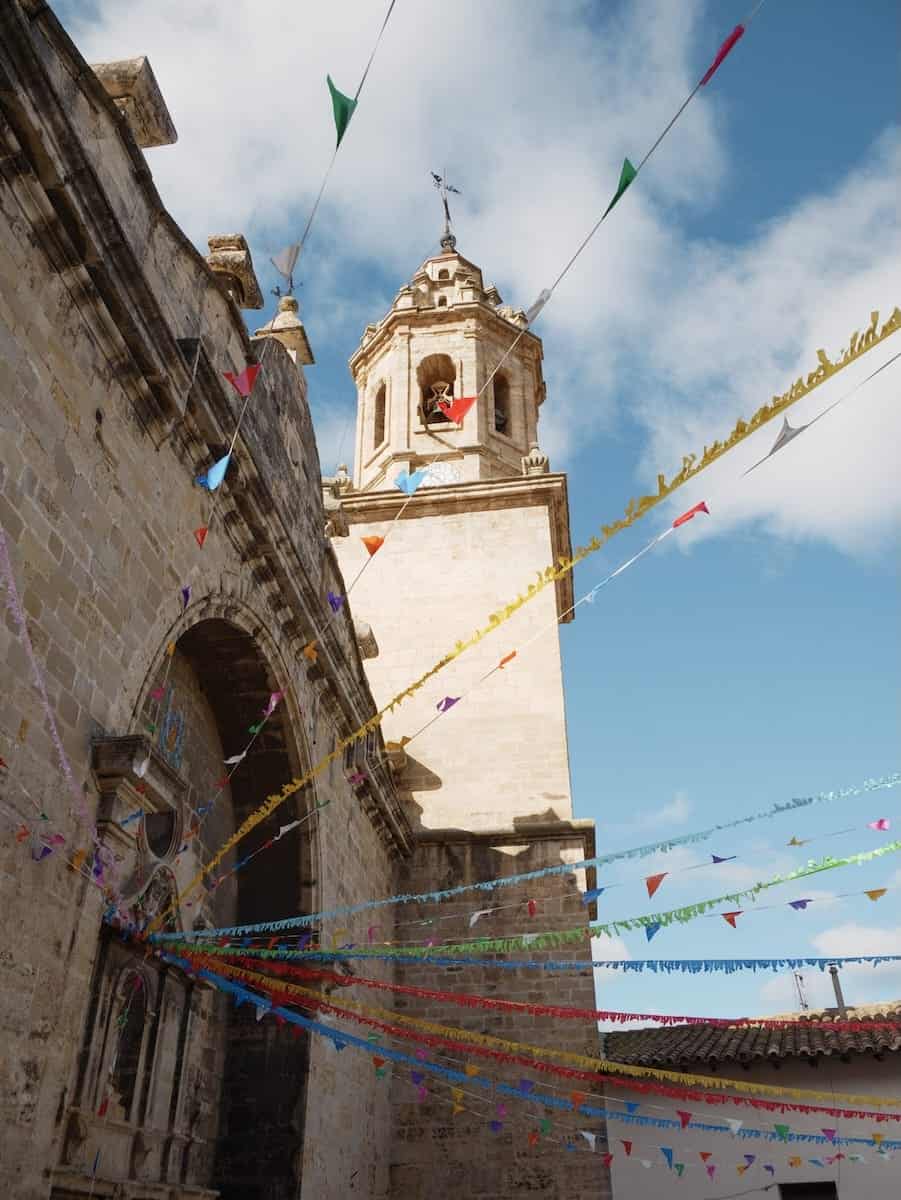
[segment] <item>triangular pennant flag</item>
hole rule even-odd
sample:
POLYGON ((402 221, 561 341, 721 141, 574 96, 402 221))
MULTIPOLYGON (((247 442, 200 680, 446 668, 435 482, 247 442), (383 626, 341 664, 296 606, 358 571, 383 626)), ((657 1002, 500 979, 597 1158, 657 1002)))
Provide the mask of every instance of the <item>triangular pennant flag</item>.
POLYGON ((684 1172, 685 1168, 685 1163, 674 1163, 674 1169, 679 1177, 681 1178, 684 1172))
POLYGON ((589 889, 582 894, 582 904, 589 904, 603 894, 606 889, 604 886, 599 888, 589 889))
POLYGON ((653 897, 661 884, 668 874, 668 872, 663 872, 658 874, 646 877, 645 881, 649 899, 653 897))
POLYGON ((602 1163, 605 1168, 609 1169, 610 1166, 613 1160, 614 1156, 611 1152, 605 1152, 602 1156, 602 1163))
POLYGON ((336 150, 340 145, 356 107, 357 101, 341 93, 333 84, 331 77, 327 75, 327 83, 331 97, 337 137, 336 150))
POLYGON ((651 922, 645 926, 646 941, 650 942, 657 933, 661 927, 661 923, 657 922, 651 922))
POLYGON ((789 906, 796 910, 805 910, 808 904, 812 902, 811 898, 803 898, 801 899, 795 900, 788 902, 789 906))
POLYGON ((458 703, 461 697, 456 697, 446 696, 435 706, 440 713, 445 713, 451 709, 454 705, 458 703))
POLYGON ((747 1152, 744 1156, 747 1166, 752 1165, 756 1160, 756 1156, 753 1154, 747 1154, 747 1152))
POLYGON ((788 1165, 793 1168, 801 1167, 802 1160, 800 1156, 790 1156, 788 1159, 788 1165))
POLYGON ((69 865, 73 871, 79 871, 83 865, 87 857, 87 851, 84 849, 80 849, 75 852, 69 865))
POLYGON ((465 1074, 469 1077, 474 1077, 479 1074, 480 1066, 473 1064, 466 1064, 464 1067, 465 1074))
POLYGON ((408 496, 412 496, 425 479, 426 473, 424 470, 418 470, 411 474, 407 471, 403 472, 397 476, 394 482, 396 487, 408 496))
POLYGON ((551 293, 549 289, 542 289, 537 298, 525 313, 527 326, 532 324, 548 301, 551 297, 551 293))
POLYGON ((692 1113, 684 1110, 676 1110, 676 1115, 679 1117, 682 1129, 685 1129, 689 1124, 692 1118, 692 1113))
POLYGON ((884 832, 890 830, 890 820, 887 818, 881 818, 868 823, 867 827, 875 831, 884 832))
POLYGON ((316 645, 315 641, 311 641, 305 645, 302 651, 303 656, 309 661, 314 664, 317 662, 318 656, 318 652, 315 647, 316 645))
POLYGON ((673 521, 672 527, 676 528, 691 520, 696 514, 703 513, 709 515, 709 510, 705 502, 701 501, 673 521))
POLYGON ((327 599, 330 607, 335 615, 339 612, 343 606, 344 602, 344 598, 342 595, 338 595, 329 590, 327 591, 327 599))
POLYGON ((469 928, 472 928, 482 916, 490 914, 492 910, 488 909, 486 910, 476 910, 470 914, 469 921, 469 928))
POLYGON ((793 427, 784 416, 782 427, 775 442, 766 457, 770 457, 781 449, 790 441, 806 429, 808 425, 803 425, 799 427, 793 427))
POLYGON ((533 899, 529 899, 527 903, 527 912, 530 917, 534 917, 537 913, 537 902, 533 899))
POLYGON ((793 847, 798 847, 802 846, 806 844, 807 840, 798 839, 796 836, 793 836, 791 840, 786 845, 793 847))
POLYGON ((205 526, 200 526, 192 532, 199 547, 203 548, 209 529, 205 526))
MULTIPOLYGON (((191 594, 192 590, 190 585, 185 585, 180 590, 183 611, 186 610, 190 602, 191 594)), ((162 692, 162 688, 158 689, 162 692)))
POLYGON ((713 1180, 715 1176, 716 1170, 716 1164, 708 1163, 705 1168, 707 1174, 710 1179, 713 1180))
POLYGON ((737 1164, 736 1169, 737 1173, 742 1177, 749 1167, 745 1164, 737 1164))
POLYGON ((463 1100, 463 1092, 461 1088, 457 1087, 453 1087, 451 1090, 451 1096, 453 1101, 458 1104, 463 1100))
POLYGON ((164 688, 161 686, 153 688, 150 692, 150 697, 155 701, 161 701, 164 695, 164 688))
POLYGON ((267 704, 263 710, 263 715, 268 718, 274 711, 277 706, 284 696, 283 691, 277 691, 271 693, 267 704))
POLYGON ((497 1133, 501 1132, 503 1128, 503 1123, 500 1121, 495 1119, 490 1122, 490 1127, 493 1133, 497 1133))
POLYGON ((673 1152, 672 1148, 666 1147, 660 1147, 661 1153, 665 1159, 669 1168, 672 1169, 673 1165, 673 1152))
POLYGON ((640 1159, 639 1161, 641 1166, 646 1169, 650 1169, 653 1165, 651 1161, 647 1159, 640 1159))
POLYGON ((787 1124, 775 1124, 774 1128, 780 1140, 784 1141, 788 1141, 789 1127, 787 1124))
POLYGON ((721 45, 713 61, 701 79, 699 86, 706 86, 724 60, 738 41, 743 35, 745 31, 744 25, 738 24, 721 45))
POLYGON ((772 1164, 764 1164, 763 1169, 772 1175, 776 1174, 775 1173, 775 1166, 772 1164))
POLYGON ((530 1094, 534 1089, 535 1085, 534 1081, 524 1079, 520 1079, 519 1084, 519 1091, 523 1094, 530 1094))
POLYGON ((275 268, 286 280, 290 284, 292 280, 294 271, 301 249, 300 243, 294 243, 285 248, 276 255, 271 257, 270 261, 275 268))
POLYGON ((211 492, 216 490, 224 479, 231 456, 230 451, 206 471, 197 476, 195 480, 196 484, 211 492))
POLYGON ((636 1113, 640 1106, 640 1102, 624 1102, 626 1110, 630 1114, 636 1113))
POLYGON ((544 1135, 550 1134, 551 1130, 551 1121, 547 1118, 543 1118, 540 1122, 539 1128, 541 1133, 544 1135))
POLYGON ((585 1094, 577 1091, 570 1092, 569 1098, 572 1104, 574 1110, 578 1111, 585 1100, 585 1094))
POLYGON ((808 1160, 811 1164, 821 1168, 825 1167, 823 1161, 817 1158, 812 1158, 808 1160))
POLYGON ((881 1133, 872 1133, 871 1138, 873 1144, 877 1146, 881 1146, 882 1142, 884 1141, 885 1135, 881 1133))
POLYGON ((4 759, 0 755, 0 769, 8 769, 8 765, 4 759))
POLYGON ((723 857, 712 854, 711 856, 713 865, 721 864, 722 863, 735 860, 737 857, 736 855, 723 857))
POLYGON ((606 217, 619 201, 638 173, 628 158, 625 158, 622 166, 620 178, 617 190, 615 194, 604 213, 602 217, 606 217))
POLYGON ((439 399, 438 404, 442 411, 450 422, 460 423, 478 399, 478 395, 467 397, 458 397, 451 400, 439 399))
POLYGON ((452 1107, 452 1115, 455 1116, 462 1112, 466 1111, 465 1110, 464 1106, 460 1104, 455 1102, 452 1107))
POLYGON ((830 1143, 834 1143, 837 1132, 837 1129, 832 1129, 822 1128, 821 1132, 825 1135, 827 1139, 830 1143))
POLYGON ((588 1142, 591 1148, 592 1152, 594 1152, 596 1144, 596 1139, 597 1135, 593 1131, 579 1130, 580 1135, 588 1142))
POLYGON ((246 751, 232 756, 224 760, 225 765, 237 765, 246 757, 246 751))
POLYGON ((701 1151, 703 1152, 699 1152, 699 1157, 701 1158, 702 1162, 706 1163, 712 1156, 712 1152, 705 1152, 701 1151))
POLYGON ((109 1103, 109 1097, 105 1095, 98 1109, 97 1114, 98 1117, 104 1117, 108 1111, 109 1103))
POLYGON ((515 650, 505 656, 501 659, 498 665, 499 669, 502 669, 510 662, 516 657, 517 652, 515 650))
POLYGON ((375 1068, 377 1069, 385 1065, 386 1060, 379 1056, 372 1056, 372 1061, 375 1068))
POLYGON ((621 1143, 627 1156, 631 1156, 633 1142, 630 1140, 622 1140, 621 1138, 621 1143))
POLYGON ((527 1136, 529 1145, 532 1146, 536 1145, 539 1141, 539 1133, 535 1131, 530 1131, 527 1136))
POLYGON ((877 901, 886 894, 888 888, 881 888, 868 890, 865 893, 871 901, 877 901))
POLYGON ((224 377, 235 389, 241 397, 245 398, 249 397, 253 389, 255 381, 261 368, 259 364, 251 364, 238 374, 230 372, 224 372, 224 377))
POLYGON ((371 535, 360 538, 367 550, 370 557, 374 555, 381 548, 384 543, 384 538, 377 535, 371 535))
POLYGON ((255 736, 261 731, 264 725, 264 722, 259 722, 248 727, 248 732, 255 736))
POLYGON ((734 928, 736 928, 736 921, 738 916, 742 915, 743 910, 738 910, 720 914, 727 923, 734 928))

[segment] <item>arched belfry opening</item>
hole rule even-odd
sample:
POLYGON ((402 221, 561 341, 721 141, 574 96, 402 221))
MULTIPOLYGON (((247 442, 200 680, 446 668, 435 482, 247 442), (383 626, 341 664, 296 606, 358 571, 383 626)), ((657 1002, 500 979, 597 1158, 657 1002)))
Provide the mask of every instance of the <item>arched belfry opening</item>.
MULTIPOLYGON (((102 800, 116 816, 126 906, 137 923, 172 906, 166 930, 251 923, 314 911, 315 855, 311 821, 275 841, 280 827, 307 815, 315 804, 312 788, 296 794, 251 832, 189 898, 177 893, 250 813, 308 765, 309 760, 284 665, 254 618, 234 602, 208 602, 209 616, 187 627, 176 639, 172 655, 161 649, 144 687, 134 735, 96 740, 93 758, 102 800), (287 693, 266 720, 263 715, 272 692, 287 693), (232 770, 224 760, 246 750, 245 758, 232 770), (122 815, 130 806, 139 817, 122 828, 122 815)), ((145 958, 143 946, 104 929, 92 981, 92 996, 62 1162, 75 1161, 85 1137, 102 1148, 115 1140, 119 1160, 128 1142, 129 1178, 150 1183, 217 1189, 224 1200, 293 1200, 300 1192, 309 1055, 308 1036, 295 1037, 272 1018, 258 1022, 252 1005, 237 1007, 223 994, 166 959, 145 958)))
POLYGON ((504 372, 498 371, 493 379, 494 399, 494 427, 495 431, 510 437, 512 433, 510 407, 510 387, 508 379, 504 372))
POLYGON ((417 380, 420 396, 419 409, 422 422, 426 425, 447 423, 448 419, 439 402, 443 400, 451 401, 454 397, 456 378, 456 371, 452 359, 446 354, 436 353, 424 357, 417 366, 417 380))

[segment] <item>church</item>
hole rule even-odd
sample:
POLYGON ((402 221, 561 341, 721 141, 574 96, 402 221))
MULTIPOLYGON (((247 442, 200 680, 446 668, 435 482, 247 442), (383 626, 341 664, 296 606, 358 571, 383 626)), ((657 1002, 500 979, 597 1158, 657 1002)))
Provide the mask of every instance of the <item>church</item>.
MULTIPOLYGON (((494 1200, 526 1193, 555 1200, 609 1197, 603 1122, 581 1121, 597 1152, 570 1153, 573 1130, 528 1100, 522 1063, 476 1058, 469 1089, 377 1065, 372 1055, 255 1012, 139 936, 150 927, 189 934, 328 911, 399 893, 424 893, 586 860, 594 854, 593 823, 572 817, 559 628, 574 617, 568 575, 395 708, 381 709, 570 548, 567 484, 540 449, 539 414, 545 399, 541 342, 445 230, 439 246, 366 329, 349 363, 358 402, 354 465, 323 478, 308 401, 315 356, 293 296, 251 336, 244 314, 264 306, 249 246, 242 234, 214 234, 202 255, 169 215, 153 183, 152 160, 176 139, 175 125, 146 58, 88 65, 44 2, 11 0, 0 11, 0 582, 5 606, 0 648, 0 1186, 11 1199, 431 1200, 452 1192, 494 1200), (306 779, 226 852, 216 856, 272 794, 306 779), (499 1102, 496 1084, 522 1086, 522 1102, 499 1102), (227 472, 217 489, 200 484, 225 457, 227 472), (452 401, 479 397, 457 420, 452 401)), ((589 925, 593 872, 578 869, 443 903, 411 903, 309 928, 320 944, 456 942, 589 925)), ((355 979, 595 1007, 587 937, 567 975, 468 964, 440 974, 414 962, 340 960, 343 979, 322 985, 320 1001, 377 1006, 355 979)), ((594 1024, 463 1007, 385 990, 376 995, 383 1020, 442 1022, 464 1033, 589 1054, 598 1049, 594 1024)), ((422 1059, 461 1071, 459 1049, 429 1043, 422 1059)))

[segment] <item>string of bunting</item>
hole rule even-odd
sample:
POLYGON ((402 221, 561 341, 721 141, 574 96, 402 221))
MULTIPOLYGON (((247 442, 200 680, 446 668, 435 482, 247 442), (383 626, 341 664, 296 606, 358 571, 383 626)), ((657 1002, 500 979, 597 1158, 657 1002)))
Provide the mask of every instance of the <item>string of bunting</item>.
MULTIPOLYGON (((820 366, 805 378, 800 378, 782 395, 761 406, 748 422, 740 420, 724 442, 716 441, 704 450, 698 462, 696 455, 685 456, 681 471, 668 483, 663 475, 658 476, 658 493, 630 501, 623 518, 602 528, 601 537, 596 536, 570 558, 562 558, 557 565, 548 567, 525 592, 490 617, 487 627, 476 631, 467 640, 457 642, 453 650, 386 704, 301 776, 287 783, 250 814, 189 882, 181 897, 187 897, 220 862, 227 853, 283 803, 342 755, 346 747, 360 741, 380 725, 385 715, 411 696, 443 668, 500 626, 547 586, 570 571, 580 562, 599 550, 617 533, 629 527, 678 489, 758 429, 901 328, 901 310, 897 306, 888 321, 879 329, 877 312, 872 312, 870 326, 862 336, 856 331, 847 349, 834 364, 822 350, 817 352, 820 366)), ((178 904, 177 898, 154 918, 149 931, 156 932, 178 904)))
MULTIPOLYGON (((395 994, 445 1002, 463 1007, 572 1019, 626 1024, 637 1021, 665 1026, 684 1025, 699 1025, 729 1028, 749 1027, 771 1029, 795 1028, 798 1021, 791 1019, 743 1017, 731 1018, 588 1009, 571 1006, 518 1001, 475 994, 426 988, 374 979, 358 975, 348 976, 328 969, 304 967, 273 961, 265 963, 269 972, 278 977, 298 978, 332 983, 344 987, 360 986, 395 994)), ((817 1020, 817 1028, 829 1031, 871 1029, 901 1030, 901 1019, 881 1021, 865 1020, 817 1020)), ((225 958, 234 965, 250 967, 259 965, 255 957, 218 947, 205 949, 204 953, 225 958)))
MULTIPOLYGON (((901 782, 901 772, 866 781, 861 784, 777 803, 764 810, 711 826, 703 830, 577 861, 455 886, 430 892, 396 894, 390 897, 365 901, 280 920, 177 933, 159 933, 152 935, 154 941, 177 940, 183 937, 206 939, 213 937, 282 931, 395 905, 437 903, 473 892, 483 892, 531 882, 538 879, 571 874, 584 869, 604 867, 613 863, 664 854, 680 847, 697 844, 723 832, 811 807, 897 787, 901 782)), ((587 903, 598 897, 586 892, 582 900, 587 903)), ((789 845, 807 843, 793 838, 789 845)))
MULTIPOLYGON (((594 1076, 609 1076, 612 1083, 618 1076, 629 1080, 660 1081, 691 1089, 703 1088, 713 1102, 742 1103, 749 1099, 767 1098, 781 1105, 786 1102, 810 1104, 814 1099, 832 1101, 829 1105, 799 1110, 821 1112, 854 1114, 855 1119, 901 1119, 901 1112, 869 1112, 862 1109, 900 1109, 900 1098, 843 1093, 831 1090, 803 1089, 714 1076, 710 1077, 601 1059, 548 1047, 537 1047, 468 1030, 455 1028, 388 1010, 344 1000, 337 1006, 320 993, 280 980, 273 991, 280 997, 302 997, 297 1003, 312 1002, 317 1008, 337 1010, 337 1014, 352 1018, 381 1019, 446 1039, 456 1048, 478 1056, 484 1050, 501 1050, 527 1060, 522 1064, 537 1070, 558 1073, 556 1065, 546 1062, 549 1057, 572 1063, 594 1076), (738 1092, 717 1097, 715 1092, 738 1092)), ((274 987, 271 980, 252 971, 216 961, 215 971, 263 989, 274 987)), ((196 965, 189 959, 179 958, 163 952, 161 957, 203 977, 213 973, 211 966, 196 965)), ((482 1079, 479 1068, 473 1064, 461 1074, 467 1079, 482 1079)), ((530 1087, 514 1089, 513 1094, 531 1095, 530 1087)), ((631 1082, 619 1086, 633 1087, 631 1082)))

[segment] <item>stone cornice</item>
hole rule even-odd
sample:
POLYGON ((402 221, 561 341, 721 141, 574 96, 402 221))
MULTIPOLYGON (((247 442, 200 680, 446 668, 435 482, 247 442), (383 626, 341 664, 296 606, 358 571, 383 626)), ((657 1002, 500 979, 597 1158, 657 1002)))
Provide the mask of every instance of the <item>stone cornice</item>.
MULTIPOLYGON (((549 513, 553 562, 572 555, 566 474, 551 473, 540 476, 527 476, 422 488, 410 499, 397 490, 372 492, 351 492, 342 496, 342 508, 349 524, 393 521, 403 508, 402 520, 461 513, 545 506, 549 513)), ((573 574, 569 572, 555 582, 557 609, 561 623, 573 621, 573 574)))

